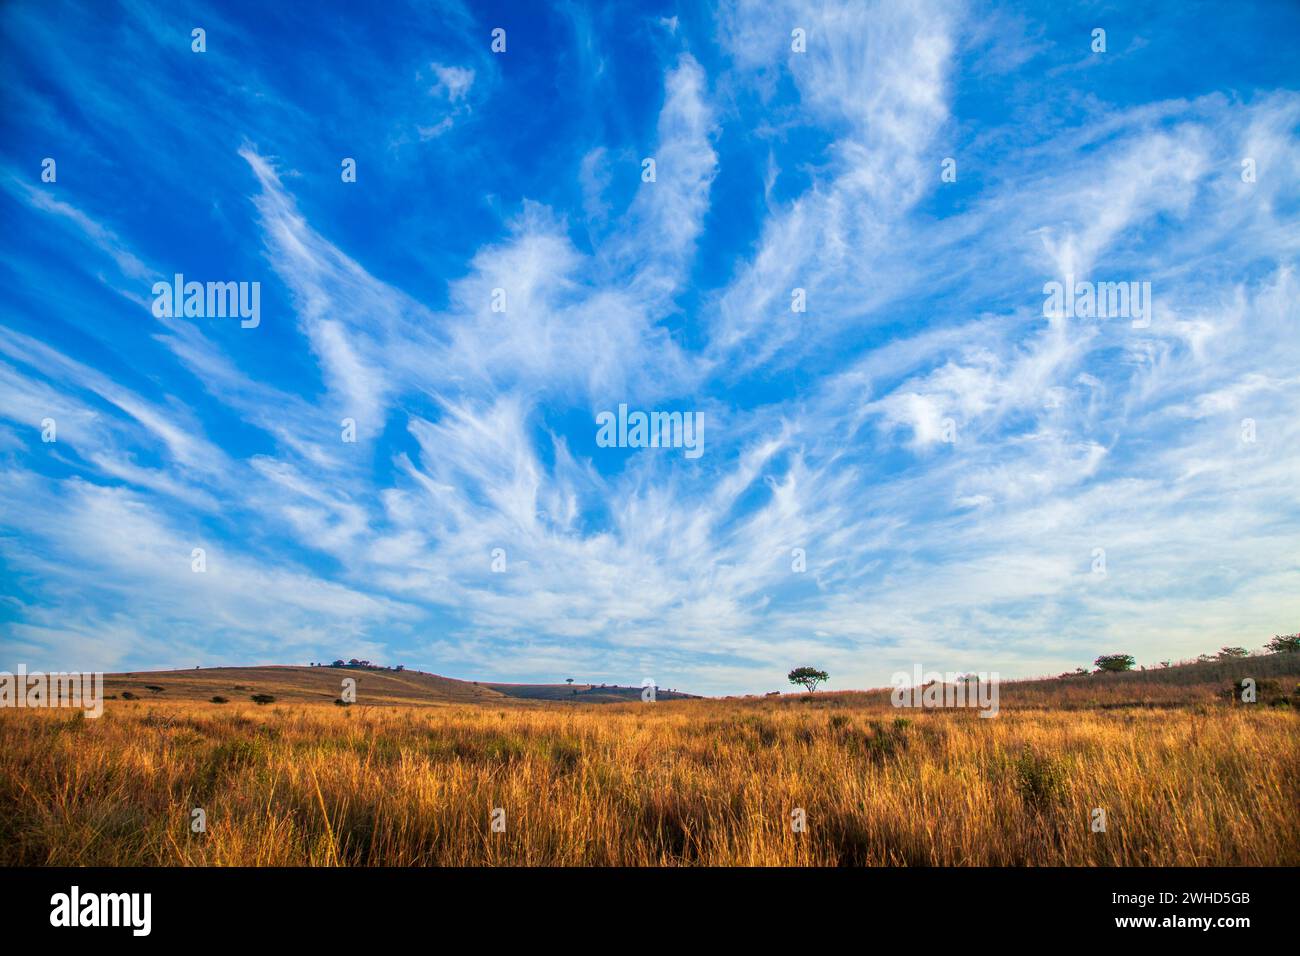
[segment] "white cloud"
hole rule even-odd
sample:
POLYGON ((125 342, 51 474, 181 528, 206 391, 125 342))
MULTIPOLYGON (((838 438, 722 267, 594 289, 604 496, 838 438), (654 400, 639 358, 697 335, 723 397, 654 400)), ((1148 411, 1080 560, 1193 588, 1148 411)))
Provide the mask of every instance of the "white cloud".
POLYGON ((431 67, 436 79, 432 92, 445 98, 453 104, 466 98, 475 80, 475 71, 471 68, 456 66, 449 66, 434 62, 431 67))

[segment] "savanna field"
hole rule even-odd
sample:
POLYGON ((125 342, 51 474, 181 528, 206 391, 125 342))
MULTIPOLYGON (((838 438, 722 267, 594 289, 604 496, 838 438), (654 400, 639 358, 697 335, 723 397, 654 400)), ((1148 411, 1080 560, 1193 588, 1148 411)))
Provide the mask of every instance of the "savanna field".
POLYGON ((194 866, 477 865, 1296 865, 1300 860, 1300 708, 1296 707, 1297 654, 1246 662, 1003 685, 1000 715, 983 720, 973 711, 896 709, 885 692, 616 703, 523 699, 461 682, 466 701, 406 699, 380 693, 389 676, 362 679, 360 703, 336 707, 304 668, 158 673, 109 682, 105 714, 94 720, 66 710, 0 710, 0 864, 194 866), (1233 682, 1249 671, 1260 680, 1260 701, 1244 705, 1230 694, 1233 682), (218 687, 229 690, 226 704, 198 698, 218 687), (249 693, 269 688, 276 701, 255 705, 249 693), (206 832, 191 832, 196 807, 206 814, 206 832), (1106 832, 1092 832, 1095 809, 1105 810, 1106 832), (493 809, 504 809, 504 832, 492 832, 493 809), (803 809, 807 828, 795 833, 791 813, 803 809))

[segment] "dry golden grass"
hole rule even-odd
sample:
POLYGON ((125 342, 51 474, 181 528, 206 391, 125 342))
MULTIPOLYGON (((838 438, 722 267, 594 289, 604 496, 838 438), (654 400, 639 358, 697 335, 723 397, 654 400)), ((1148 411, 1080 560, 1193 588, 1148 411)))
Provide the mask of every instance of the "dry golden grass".
POLYGON ((997 719, 979 719, 972 711, 899 712, 874 695, 707 701, 596 706, 437 705, 417 708, 111 701, 103 718, 90 721, 58 711, 0 711, 0 863, 41 865, 647 865, 702 864, 775 865, 1294 865, 1300 862, 1300 717, 1294 708, 1201 703, 1184 707, 1059 710, 1008 706, 997 719), (1097 806, 1107 811, 1107 833, 1091 833, 1090 812, 1097 806), (207 833, 190 833, 190 811, 206 809, 207 833), (506 809, 506 833, 490 832, 493 807, 506 809), (807 832, 792 833, 792 809, 806 810, 807 832))

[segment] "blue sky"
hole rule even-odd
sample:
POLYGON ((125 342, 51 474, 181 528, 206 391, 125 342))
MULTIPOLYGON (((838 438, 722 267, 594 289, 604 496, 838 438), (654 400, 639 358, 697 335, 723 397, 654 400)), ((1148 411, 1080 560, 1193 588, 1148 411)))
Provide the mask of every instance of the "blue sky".
POLYGON ((0 667, 115 670, 364 657, 476 680, 641 682, 716 694, 776 690, 795 664, 828 669, 831 687, 881 686, 900 668, 1052 674, 1119 650, 1149 662, 1264 641, 1300 623, 1300 278, 1300 8, 1293 4, 807 4, 779 2, 716 4, 7 3, 1 9, 0 310, 0 667), (617 407, 702 413, 705 452, 598 446, 595 417, 617 407), (152 287, 179 272, 188 280, 260 283, 260 320, 155 316, 152 287), (1152 319, 1045 315, 1044 284, 1063 280, 1151 283, 1152 319))

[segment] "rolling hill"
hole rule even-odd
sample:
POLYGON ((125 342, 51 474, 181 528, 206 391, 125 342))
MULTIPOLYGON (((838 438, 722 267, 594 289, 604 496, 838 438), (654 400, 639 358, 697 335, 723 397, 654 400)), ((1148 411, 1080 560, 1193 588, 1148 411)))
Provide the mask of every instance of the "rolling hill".
MULTIPOLYGON (((508 697, 523 699, 557 701, 574 701, 586 703, 617 703, 641 700, 642 688, 638 686, 577 684, 571 686, 566 684, 552 685, 491 683, 486 686, 508 697)), ((698 696, 661 689, 656 690, 656 701, 693 699, 698 696)))
MULTIPOLYGON (((467 681, 419 671, 376 668, 284 666, 267 666, 196 668, 191 670, 145 671, 105 675, 105 694, 112 699, 131 693, 136 699, 205 701, 218 696, 233 702, 248 702, 253 695, 269 694, 279 702, 333 702, 340 694, 344 677, 357 680, 358 705, 395 705, 572 703, 615 704, 641 700, 640 685, 526 684, 467 681)), ((1248 676, 1260 681, 1260 701, 1300 702, 1300 654, 1274 654, 1227 661, 1186 662, 1168 667, 1117 673, 1073 675, 1001 682, 1001 707, 1009 708, 1105 709, 1119 707, 1181 707, 1224 699, 1234 683, 1248 676)), ((751 705, 803 703, 824 706, 889 703, 890 689, 825 691, 812 695, 792 691, 778 696, 753 695, 737 698, 751 705)), ((655 698, 660 701, 700 699, 694 695, 659 689, 655 698)))
MULTIPOLYGON (((105 675, 105 695, 120 700, 128 693, 138 699, 209 700, 215 696, 244 703, 256 695, 271 695, 279 702, 309 702, 330 703, 340 696, 343 678, 356 679, 358 705, 429 705, 451 703, 504 703, 514 701, 613 703, 640 700, 641 688, 629 686, 518 684, 473 682, 412 670, 395 671, 381 668, 289 666, 273 666, 195 668, 190 670, 144 671, 105 675)), ((692 696, 660 690, 657 699, 682 699, 692 696)))

